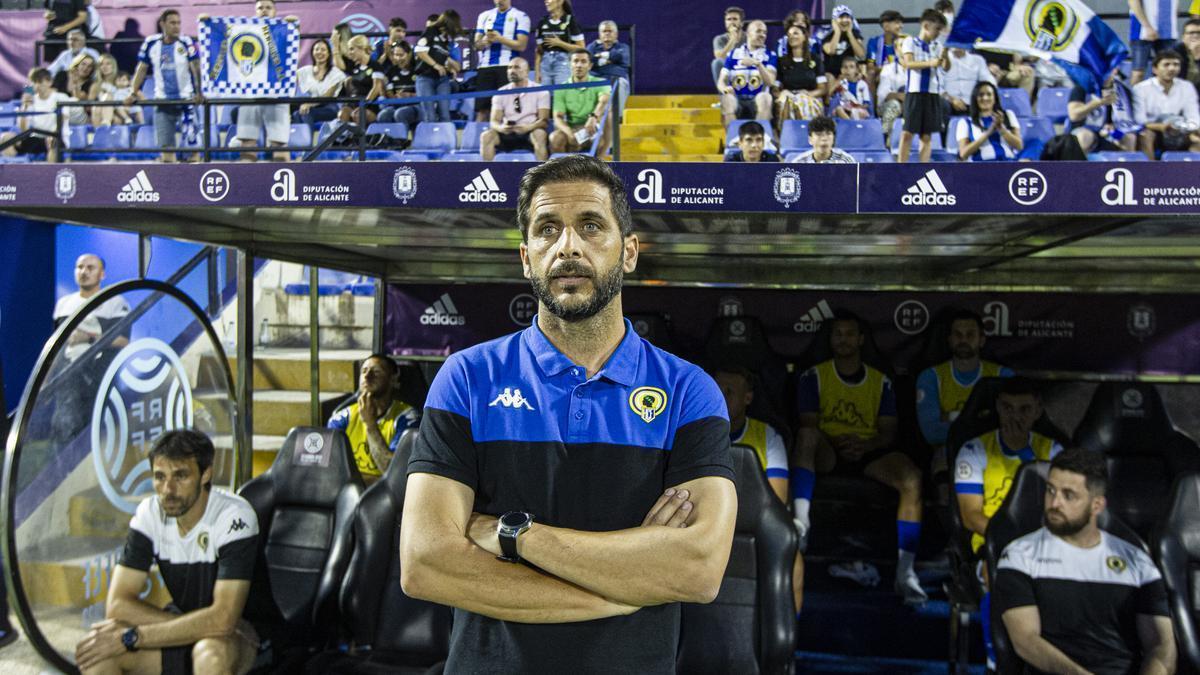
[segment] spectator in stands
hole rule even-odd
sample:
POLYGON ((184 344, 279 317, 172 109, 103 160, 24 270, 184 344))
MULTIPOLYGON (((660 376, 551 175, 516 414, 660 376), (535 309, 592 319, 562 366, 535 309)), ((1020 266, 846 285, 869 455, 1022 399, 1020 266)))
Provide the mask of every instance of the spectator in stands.
POLYGON ((1136 148, 1138 133, 1141 129, 1133 119, 1133 92, 1115 70, 1106 82, 1099 97, 1078 84, 1072 88, 1068 104, 1066 130, 1076 138, 1082 151, 1086 153, 1102 151, 1132 151, 1136 148))
POLYGON ((992 595, 1016 654, 1031 667, 1043 672, 1152 673, 1174 673, 1176 653, 1172 624, 1162 577, 1149 556, 1137 546, 1101 530, 1096 521, 1106 506, 1107 472, 1104 455, 1074 447, 1059 454, 1051 463, 1044 502, 1044 526, 1006 545, 998 563, 992 595))
POLYGON ((967 310, 958 310, 950 315, 946 342, 951 354, 950 359, 921 371, 916 380, 916 401, 918 424, 925 440, 934 449, 932 467, 935 478, 945 473, 948 468, 945 444, 950 426, 959 415, 977 383, 984 377, 1012 377, 1011 369, 981 358, 981 352, 987 340, 980 315, 967 310))
POLYGON ((830 27, 823 33, 819 35, 824 55, 826 72, 833 74, 841 74, 841 62, 846 58, 860 60, 866 58, 865 41, 851 10, 848 5, 838 5, 833 11, 830 27))
POLYGON ((44 32, 44 37, 51 42, 44 43, 43 61, 53 63, 64 48, 62 43, 56 42, 76 28, 86 32, 88 23, 87 6, 85 0, 46 0, 44 17, 47 22, 47 26, 44 32))
MULTIPOLYGON (((258 146, 260 133, 264 129, 268 147, 282 147, 287 145, 290 134, 290 105, 285 103, 262 105, 239 105, 235 137, 242 147, 258 146)), ((255 0, 255 16, 259 18, 275 18, 277 13, 275 0, 255 0)), ((287 151, 274 151, 273 155, 274 161, 286 161, 289 157, 287 151)), ((243 161, 254 161, 255 153, 242 153, 243 161)), ((299 18, 293 15, 287 15, 284 19, 291 23, 299 24, 299 18)), ((198 17, 202 20, 207 16, 202 14, 198 17)))
POLYGON ((714 37, 712 41, 713 59, 711 66, 714 84, 720 89, 722 81, 721 73, 726 64, 727 59, 734 49, 744 44, 745 38, 743 31, 744 11, 739 7, 727 7, 724 13, 725 32, 714 37))
POLYGON ((629 45, 618 41, 618 26, 613 20, 604 20, 599 25, 599 38, 588 45, 587 50, 592 55, 593 66, 591 74, 606 79, 617 86, 617 112, 623 114, 626 99, 629 93, 630 85, 631 51, 629 45))
MULTIPOLYGON (((84 253, 77 258, 74 270, 74 277, 78 290, 59 298, 54 307, 52 318, 56 328, 68 319, 91 298, 101 290, 106 274, 106 265, 103 258, 93 253, 84 253)), ((130 312, 130 306, 123 296, 118 295, 109 299, 80 324, 68 339, 65 353, 68 359, 75 360, 104 334, 114 330, 117 323, 130 312)), ((121 335, 114 338, 110 346, 118 348, 128 345, 128 336, 121 335)))
POLYGON ((860 77, 860 69, 859 64, 854 58, 844 58, 841 63, 841 79, 832 90, 829 107, 830 116, 841 119, 856 120, 866 119, 874 116, 874 106, 872 101, 869 83, 860 77))
POLYGON ((869 39, 866 44, 867 78, 873 90, 877 89, 880 71, 889 63, 898 62, 898 56, 897 49, 908 36, 903 33, 903 27, 904 19, 902 14, 896 10, 888 9, 881 13, 879 20, 883 33, 869 39))
POLYGON ((1188 150, 1200 153, 1200 107, 1196 89, 1190 82, 1177 80, 1182 59, 1176 51, 1164 50, 1156 54, 1153 61, 1153 77, 1138 83, 1133 89, 1133 106, 1135 123, 1145 126, 1139 134, 1139 149, 1151 159, 1155 159, 1157 150, 1188 150))
MULTIPOLYGON (((448 9, 439 15, 437 20, 427 25, 414 50, 417 60, 414 72, 417 97, 443 96, 451 93, 451 83, 454 77, 461 69, 461 63, 451 57, 450 42, 461 30, 460 19, 456 10, 448 9)), ((422 122, 450 121, 450 104, 448 100, 420 102, 422 122)), ((492 86, 476 77, 477 86, 486 89, 492 86)))
POLYGON ((789 12, 783 20, 782 25, 784 33, 778 40, 776 51, 777 55, 780 59, 791 50, 788 32, 792 26, 800 26, 809 40, 805 49, 820 59, 823 64, 823 52, 819 43, 815 42, 813 35, 811 18, 807 12, 797 9, 789 12))
MULTIPOLYGON (((943 90, 942 97, 943 119, 947 120, 953 116, 963 116, 969 113, 972 92, 980 82, 989 82, 995 85, 996 81, 983 57, 977 54, 958 47, 953 47, 948 50, 948 67, 942 75, 943 90)), ((955 130, 948 130, 951 134, 955 130)))
POLYGON ((971 104, 968 118, 960 120, 956 131, 959 159, 973 161, 1014 161, 1024 146, 1020 124, 1014 112, 1003 110, 997 89, 991 82, 979 82, 971 93, 971 104))
MULTIPOLYGON (((607 153, 612 123, 602 123, 608 110, 610 95, 609 86, 592 87, 557 90, 553 92, 553 131, 550 136, 551 152, 576 152, 589 149, 597 133, 602 134, 596 155, 607 153)), ((571 54, 572 78, 570 83, 591 82, 604 82, 603 78, 590 76, 591 58, 587 50, 571 54)))
POLYGON ((586 49, 584 41, 583 31, 576 20, 569 0, 546 0, 547 14, 541 18, 535 29, 536 44, 535 55, 535 71, 541 84, 547 86, 565 83, 571 76, 569 58, 571 53, 586 49))
POLYGON ((1073 81, 1065 70, 1052 60, 1035 57, 1029 57, 1035 74, 1035 90, 1033 98, 1036 102, 1037 95, 1042 89, 1050 87, 1067 87, 1073 85, 1073 81))
POLYGON ((775 83, 777 60, 776 55, 765 47, 767 29, 764 22, 757 20, 749 22, 746 31, 746 44, 731 51, 721 72, 718 89, 722 95, 721 103, 725 127, 736 119, 749 119, 770 120, 772 104, 770 89, 775 83))
POLYGON ((75 662, 83 673, 138 673, 147 672, 246 673, 254 663, 261 645, 254 627, 242 616, 254 574, 260 532, 256 512, 242 496, 212 486, 214 447, 208 437, 196 430, 169 430, 156 439, 148 457, 156 497, 141 501, 131 519, 125 546, 111 577, 106 605, 107 620, 96 623, 76 647, 75 662), (141 598, 151 583, 149 572, 156 563, 172 604, 163 609, 141 598))
MULTIPOLYGON (((531 24, 529 16, 523 11, 512 6, 511 0, 494 0, 495 7, 480 14, 477 19, 474 45, 480 56, 474 85, 476 91, 489 91, 498 89, 508 82, 507 67, 512 58, 519 56, 527 48, 531 24)), ((486 121, 490 119, 490 97, 475 98, 476 121, 486 121)))
POLYGON ((809 41, 806 29, 798 23, 793 23, 787 30, 785 44, 786 50, 778 59, 778 74, 774 91, 776 121, 781 125, 784 120, 794 119, 809 120, 824 114, 827 78, 824 71, 822 51, 813 52, 808 47, 809 41))
MULTIPOLYGON (((115 59, 109 54, 103 54, 99 60, 96 77, 93 83, 89 96, 90 100, 103 102, 118 101, 124 98, 116 98, 114 93, 118 90, 117 80, 120 73, 115 59)), ((96 107, 91 109, 91 121, 94 126, 109 126, 115 119, 121 124, 128 124, 131 120, 128 109, 123 107, 96 107)))
MULTIPOLYGON (((816 473, 827 473, 834 470, 864 475, 896 489, 900 496, 897 517, 898 560, 894 588, 907 604, 923 604, 927 597, 913 568, 921 530, 921 472, 907 455, 891 448, 896 437, 897 419, 895 397, 890 380, 883 373, 862 361, 861 350, 866 338, 860 319, 850 314, 838 313, 831 322, 830 343, 834 357, 809 369, 800 377, 797 403, 800 416, 800 428, 796 440, 793 480, 794 515, 803 540, 809 528, 809 508, 816 473)), ((871 576, 868 563, 857 562, 831 567, 831 574, 856 578, 871 576)))
POLYGON ((988 65, 989 71, 999 88, 1019 88, 1024 89, 1032 101, 1034 97, 1036 82, 1036 73, 1032 65, 1025 62, 1023 55, 985 51, 981 53, 988 65))
POLYGON ((897 59, 885 64, 879 69, 876 93, 877 106, 876 111, 880 119, 883 130, 889 141, 896 119, 902 117, 907 86, 907 72, 897 59))
MULTIPOLYGON (((72 100, 68 95, 54 89, 52 85, 53 78, 45 68, 37 68, 30 72, 30 85, 21 96, 20 112, 38 112, 43 114, 17 117, 18 133, 34 128, 46 134, 26 137, 14 145, 5 148, 3 152, 5 156, 45 154, 48 161, 53 162, 57 161, 59 147, 69 136, 70 129, 68 119, 63 118, 62 139, 56 138, 57 129, 56 112, 58 103, 72 100)), ((7 141, 18 134, 11 132, 0 135, 0 143, 7 141)))
POLYGON ((378 41, 372 53, 372 58, 385 67, 392 65, 391 58, 391 45, 397 42, 405 42, 407 34, 407 23, 402 17, 392 17, 389 22, 386 39, 378 41))
MULTIPOLYGON (((128 72, 121 70, 117 74, 111 100, 123 102, 132 92, 132 78, 128 72)), ((119 119, 120 123, 133 124, 143 124, 143 113, 141 107, 134 107, 122 106, 114 109, 114 119, 119 119)))
MULTIPOLYGON (((67 70, 59 73, 55 78, 54 83, 55 88, 71 97, 74 101, 91 101, 97 80, 96 67, 96 60, 89 54, 81 53, 75 59, 67 70)), ((66 111, 66 116, 72 125, 86 125, 90 123, 90 110, 85 107, 70 106, 66 111)))
MULTIPOLYGON (((511 94, 493 96, 490 126, 480 137, 481 156, 486 161, 492 161, 498 148, 502 152, 532 151, 539 161, 548 160, 548 130, 551 108, 551 97, 549 91, 519 92, 511 94)), ((511 59, 507 68, 509 83, 500 90, 520 90, 539 84, 529 80, 529 66, 523 57, 511 59)))
MULTIPOLYGON (((385 70, 386 80, 385 86, 387 97, 392 99, 416 97, 413 51, 408 42, 398 41, 392 43, 390 49, 390 58, 385 70)), ((387 105, 379 113, 377 121, 385 123, 405 123, 410 129, 415 127, 420 117, 420 109, 418 104, 387 105)))
POLYGON ((942 121, 941 93, 942 89, 942 72, 949 67, 948 51, 937 39, 946 26, 945 16, 936 10, 930 9, 922 13, 919 35, 907 38, 901 45, 901 63, 908 71, 904 113, 904 124, 899 147, 899 162, 907 162, 911 151, 912 138, 915 134, 919 139, 919 161, 930 162, 932 151, 931 134, 941 133, 942 121))
POLYGON ((810 121, 808 128, 808 138, 812 148, 800 154, 794 161, 798 163, 855 163, 854 157, 835 147, 836 139, 836 121, 830 117, 819 116, 810 121))
POLYGON ((1181 56, 1181 65, 1180 78, 1188 81, 1200 91, 1200 18, 1191 18, 1184 24, 1181 43, 1178 50, 1181 56))
POLYGON ((358 470, 368 484, 376 482, 388 468, 404 431, 418 426, 420 415, 412 406, 396 398, 394 388, 397 384, 398 368, 391 358, 382 354, 371 354, 360 365, 358 397, 355 402, 334 413, 327 423, 328 428, 343 430, 349 439, 358 470))
POLYGON ((942 14, 946 21, 945 28, 946 32, 948 33, 953 24, 955 13, 954 3, 950 0, 937 0, 932 8, 942 14))
MULTIPOLYGON (((124 101, 127 106, 143 96, 140 87, 151 70, 154 79, 153 98, 160 100, 201 101, 199 55, 197 45, 191 37, 182 34, 180 15, 176 9, 166 9, 160 15, 158 21, 159 32, 146 38, 139 51, 132 89, 124 101)), ((177 146, 176 133, 182 123, 194 124, 195 111, 187 104, 158 106, 154 109, 153 120, 157 144, 160 148, 177 146)), ((176 160, 175 152, 163 152, 160 156, 161 161, 169 163, 176 160)))
MULTIPOLYGON (((379 63, 370 58, 371 48, 369 40, 364 35, 354 35, 347 44, 347 65, 349 69, 342 85, 342 94, 347 97, 362 98, 369 102, 384 96, 387 77, 383 68, 379 63)), ((375 121, 379 111, 379 105, 367 105, 361 106, 353 103, 343 104, 337 118, 343 122, 354 122, 364 127, 375 121), (360 113, 366 118, 360 119, 360 113)))
POLYGON ((106 39, 106 32, 99 12, 94 6, 94 0, 85 0, 86 10, 88 14, 87 27, 87 32, 90 37, 101 42, 106 39))
POLYGON ((60 52, 47 68, 53 76, 57 76, 60 72, 65 72, 80 54, 87 54, 98 60, 100 55, 98 51, 86 45, 86 34, 83 28, 75 28, 67 36, 67 49, 60 52))
MULTIPOLYGON (((311 43, 309 54, 310 64, 300 67, 297 73, 297 83, 298 95, 316 98, 332 97, 336 95, 346 76, 343 71, 333 66, 331 42, 326 39, 318 39, 311 43)), ((311 125, 317 125, 337 118, 339 108, 337 103, 301 103, 293 117, 293 121, 311 125)))
POLYGON ((756 121, 748 121, 741 125, 738 130, 739 139, 738 143, 739 149, 726 157, 725 161, 734 162, 779 162, 780 158, 775 152, 765 149, 766 137, 764 127, 756 121))
POLYGON ((1178 38, 1176 27, 1176 18, 1178 14, 1178 0, 1147 2, 1143 0, 1127 0, 1129 8, 1131 74, 1130 83, 1135 86, 1144 79, 1146 67, 1151 61, 1152 57, 1164 50, 1173 49, 1178 38))

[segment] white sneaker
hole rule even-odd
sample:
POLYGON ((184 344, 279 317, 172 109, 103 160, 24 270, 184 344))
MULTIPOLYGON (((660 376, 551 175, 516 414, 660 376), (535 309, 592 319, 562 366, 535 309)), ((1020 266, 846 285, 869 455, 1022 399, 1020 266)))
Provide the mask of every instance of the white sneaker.
POLYGON ((876 587, 880 582, 881 578, 876 567, 868 562, 856 561, 844 563, 836 563, 829 566, 828 571, 830 576, 848 579, 865 587, 876 587))
POLYGON ((798 551, 802 553, 806 551, 807 543, 807 538, 810 526, 809 523, 799 518, 793 518, 793 523, 798 535, 798 539, 797 543, 798 551))
POLYGON ((924 604, 928 601, 928 597, 920 584, 919 578, 914 570, 908 570, 906 574, 898 570, 894 586, 896 593, 902 597, 905 605, 912 606, 919 606, 924 604))

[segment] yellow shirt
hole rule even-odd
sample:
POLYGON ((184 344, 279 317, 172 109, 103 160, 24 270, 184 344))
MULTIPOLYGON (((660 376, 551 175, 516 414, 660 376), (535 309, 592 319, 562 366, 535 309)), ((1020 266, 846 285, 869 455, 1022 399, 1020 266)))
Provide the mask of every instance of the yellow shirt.
POLYGON ((970 384, 961 384, 955 377, 953 371, 953 362, 948 360, 934 367, 934 372, 937 379, 939 402, 940 407, 945 419, 950 419, 950 413, 961 412, 975 385, 981 378, 1000 376, 1002 367, 998 364, 987 361, 981 361, 978 376, 970 384))
POLYGON ((788 478, 788 463, 785 445, 781 436, 768 424, 758 419, 747 417, 741 433, 736 437, 731 439, 731 445, 740 445, 749 447, 755 451, 768 478, 788 478))
MULTIPOLYGON (((866 374, 862 381, 856 384, 846 383, 837 371, 832 359, 812 367, 807 375, 814 376, 819 397, 819 429, 828 436, 854 435, 864 439, 878 435, 878 420, 886 391, 890 394, 891 384, 885 374, 863 363, 866 374)), ((805 412, 806 405, 802 404, 801 411, 805 412)))
MULTIPOLYGON (((1036 460, 1049 461, 1063 449, 1059 443, 1035 432, 1031 433, 1029 443, 1019 450, 1011 450, 1004 447, 1000 437, 1000 431, 996 430, 985 434, 964 444, 958 455, 955 488, 956 494, 981 494, 984 500, 982 513, 989 518, 997 512, 1008 492, 1017 471, 1023 463, 1036 460)), ((977 551, 985 540, 977 532, 972 534, 972 548, 977 551)))
MULTIPOLYGON (((326 425, 330 428, 342 429, 346 434, 350 442, 359 472, 364 476, 380 477, 382 473, 370 453, 367 436, 367 431, 360 414, 359 404, 356 402, 334 414, 326 425)), ((377 420, 378 428, 390 451, 394 453, 403 431, 418 424, 419 417, 416 410, 402 401, 394 400, 384 415, 377 420)))

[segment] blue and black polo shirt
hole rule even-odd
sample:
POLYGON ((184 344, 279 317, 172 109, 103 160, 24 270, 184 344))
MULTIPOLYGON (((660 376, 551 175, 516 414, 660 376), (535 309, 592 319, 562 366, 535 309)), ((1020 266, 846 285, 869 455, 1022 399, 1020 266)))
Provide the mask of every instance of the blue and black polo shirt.
MULTIPOLYGON (((475 490, 474 512, 495 515, 523 509, 547 525, 590 531, 609 531, 637 527, 665 488, 710 475, 734 479, 730 456, 727 410, 718 386, 702 369, 647 343, 625 321, 625 336, 601 371, 592 377, 555 348, 538 327, 536 319, 526 330, 451 355, 433 381, 408 473, 431 473, 461 482, 475 490)), ((674 673, 680 618, 679 603, 644 608, 628 616, 565 624, 526 624, 501 621, 456 608, 446 672, 564 672, 569 670, 674 673)))

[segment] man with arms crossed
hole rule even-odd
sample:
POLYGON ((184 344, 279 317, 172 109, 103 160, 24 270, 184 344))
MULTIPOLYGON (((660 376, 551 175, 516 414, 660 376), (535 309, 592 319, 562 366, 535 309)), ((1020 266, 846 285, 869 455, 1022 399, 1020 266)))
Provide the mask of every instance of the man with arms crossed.
POLYGON ((624 274, 635 271, 639 250, 622 181, 603 162, 589 156, 571 155, 531 168, 522 179, 516 213, 523 240, 519 256, 540 307, 533 324, 524 331, 451 355, 432 384, 409 472, 400 544, 402 586, 407 595, 456 607, 446 672, 527 673, 585 671, 675 673, 681 602, 710 602, 716 597, 729 556, 737 508, 729 450, 729 427, 722 393, 704 371, 641 340, 622 316, 621 286, 624 274))
POLYGON ((1097 519, 1106 507, 1107 468, 1103 455, 1075 447, 1061 453, 1052 461, 1045 494, 1043 527, 1008 544, 998 562, 993 597, 1018 657, 1039 671, 1072 674, 1167 674, 1175 671, 1176 650, 1164 583, 1151 558, 1139 548, 1098 528, 1097 519))
POLYGON ((259 642, 253 627, 240 618, 249 593, 258 543, 258 523, 254 509, 240 496, 212 486, 214 446, 207 436, 195 430, 172 430, 159 436, 149 454, 155 496, 141 502, 132 518, 126 545, 110 584, 106 606, 106 620, 94 625, 77 647, 75 659, 81 673, 247 673, 254 664, 259 642), (161 609, 139 599, 152 563, 156 563, 174 605, 161 609))

